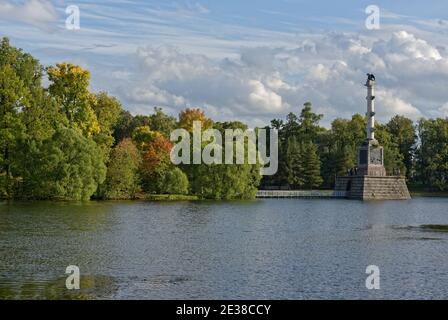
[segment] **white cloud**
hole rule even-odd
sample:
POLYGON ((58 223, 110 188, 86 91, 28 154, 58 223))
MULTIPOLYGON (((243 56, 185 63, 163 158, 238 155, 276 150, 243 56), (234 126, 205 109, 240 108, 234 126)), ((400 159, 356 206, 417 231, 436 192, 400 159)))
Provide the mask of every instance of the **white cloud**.
POLYGON ((2 19, 15 20, 38 27, 42 29, 48 29, 50 28, 49 24, 55 22, 57 18, 57 14, 55 9, 50 1, 44 0, 27 0, 24 4, 19 4, 4 0, 0 0, 0 16, 2 19))
POLYGON ((312 66, 307 76, 307 80, 324 82, 325 81, 329 78, 331 74, 331 70, 323 65, 323 64, 320 63, 315 66, 312 66))
POLYGON ((394 33, 389 41, 377 43, 374 48, 375 52, 383 56, 386 61, 393 62, 401 62, 404 60, 414 59, 433 60, 441 60, 442 58, 438 50, 434 47, 430 45, 424 40, 416 38, 414 35, 404 31, 400 31, 394 33))
POLYGON ((185 99, 181 96, 177 96, 169 93, 154 86, 150 86, 145 88, 136 88, 128 92, 124 92, 125 96, 137 103, 146 104, 148 103, 156 106, 163 105, 163 106, 182 107, 186 105, 185 99))
POLYGON ((439 108, 439 116, 441 117, 448 118, 448 102, 446 103, 439 108))
POLYGON ((252 91, 249 96, 249 100, 252 106, 256 107, 260 107, 265 110, 270 111, 274 111, 278 110, 280 111, 282 107, 282 97, 273 91, 266 88, 264 84, 257 80, 250 80, 249 84, 251 87, 252 91))
POLYGON ((203 107, 210 115, 220 120, 238 119, 252 124, 267 123, 274 117, 283 117, 290 111, 299 112, 303 102, 312 101, 316 111, 326 114, 322 124, 327 125, 336 117, 350 117, 353 113, 365 113, 365 74, 370 71, 377 75, 377 116, 380 121, 385 121, 395 114, 401 114, 413 119, 442 112, 437 108, 448 100, 448 94, 445 89, 448 85, 448 60, 433 44, 407 32, 396 32, 386 40, 365 38, 358 35, 332 33, 300 42, 294 47, 267 47, 243 48, 237 58, 216 59, 202 54, 185 53, 178 49, 164 46, 140 48, 136 55, 139 71, 128 78, 135 79, 135 83, 121 83, 122 88, 133 87, 125 95, 126 102, 141 110, 151 111, 154 105, 166 107, 177 112, 184 107, 203 107))
POLYGON ((383 113, 389 115, 387 116, 392 117, 397 114, 405 116, 415 120, 422 116, 421 112, 415 107, 410 103, 405 101, 401 98, 395 93, 390 90, 377 90, 377 95, 380 99, 382 108, 384 108, 383 113))

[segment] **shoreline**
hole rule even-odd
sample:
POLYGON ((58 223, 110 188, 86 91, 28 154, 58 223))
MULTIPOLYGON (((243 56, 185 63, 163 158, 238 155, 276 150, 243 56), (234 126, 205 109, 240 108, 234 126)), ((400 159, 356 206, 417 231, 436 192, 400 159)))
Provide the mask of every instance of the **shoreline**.
MULTIPOLYGON (((208 202, 213 201, 217 202, 224 201, 246 201, 263 200, 264 198, 236 199, 208 199, 202 198, 198 196, 192 195, 174 195, 154 194, 149 195, 139 195, 134 198, 130 199, 98 199, 82 200, 60 199, 22 199, 18 198, 14 199, 6 199, 0 198, 0 202, 18 201, 19 202, 30 202, 39 201, 46 202, 44 201, 53 202, 107 202, 122 201, 131 202, 136 201, 159 202, 170 202, 193 201, 208 202)), ((414 191, 410 190, 411 196, 412 198, 416 197, 417 198, 423 197, 432 198, 448 198, 448 191, 438 191, 434 192, 422 191, 414 191)), ((333 191, 331 190, 318 190, 321 191, 333 191)), ((321 199, 326 199, 328 198, 322 197, 321 199)))

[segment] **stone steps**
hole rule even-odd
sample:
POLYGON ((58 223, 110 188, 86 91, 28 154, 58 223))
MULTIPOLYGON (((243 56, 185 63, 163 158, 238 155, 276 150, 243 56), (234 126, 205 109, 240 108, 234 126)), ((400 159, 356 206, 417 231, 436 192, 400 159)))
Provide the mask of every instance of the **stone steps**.
POLYGON ((410 195, 405 180, 405 178, 392 176, 388 177, 366 176, 349 176, 345 177, 338 177, 335 189, 337 191, 346 191, 349 187, 348 198, 368 200, 399 199, 410 199, 410 195), (350 182, 351 186, 348 187, 350 182))

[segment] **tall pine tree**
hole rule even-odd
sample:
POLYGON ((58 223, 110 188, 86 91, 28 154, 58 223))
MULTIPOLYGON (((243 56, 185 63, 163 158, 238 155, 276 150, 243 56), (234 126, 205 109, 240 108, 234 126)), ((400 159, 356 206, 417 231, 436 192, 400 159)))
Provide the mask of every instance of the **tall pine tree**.
POLYGON ((310 142, 305 142, 302 146, 302 160, 304 171, 303 178, 304 182, 304 186, 306 189, 310 189, 318 187, 322 184, 323 180, 321 176, 321 162, 317 150, 317 146, 310 142))

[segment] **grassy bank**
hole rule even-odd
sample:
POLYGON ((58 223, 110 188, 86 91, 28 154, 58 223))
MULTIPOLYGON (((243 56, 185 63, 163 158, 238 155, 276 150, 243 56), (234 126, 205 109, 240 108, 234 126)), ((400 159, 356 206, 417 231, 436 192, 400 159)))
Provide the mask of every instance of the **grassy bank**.
POLYGON ((448 197, 448 192, 446 191, 430 191, 432 192, 424 191, 414 191, 410 190, 411 196, 414 197, 448 197))
POLYGON ((142 200, 155 201, 190 201, 199 200, 199 197, 191 195, 169 195, 149 194, 145 194, 138 198, 142 200))
POLYGON ((448 191, 429 190, 424 186, 420 184, 413 183, 409 183, 408 186, 410 192, 412 197, 448 197, 448 191))

